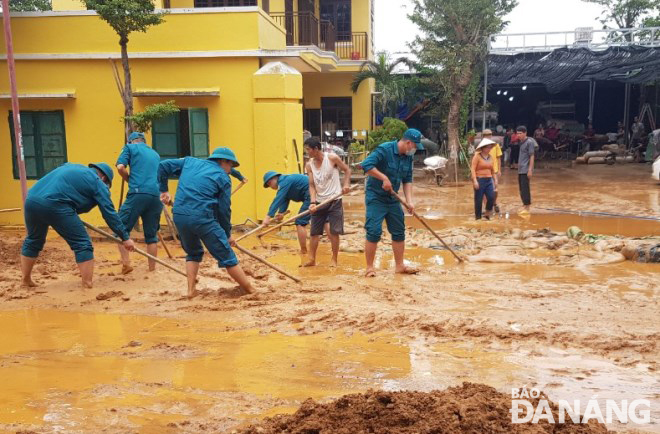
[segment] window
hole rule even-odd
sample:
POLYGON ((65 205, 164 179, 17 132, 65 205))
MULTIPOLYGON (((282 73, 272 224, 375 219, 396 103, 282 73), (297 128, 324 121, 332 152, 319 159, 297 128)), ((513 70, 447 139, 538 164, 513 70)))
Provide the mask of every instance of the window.
POLYGON ((350 41, 352 29, 351 20, 351 0, 321 0, 320 11, 321 20, 329 21, 335 27, 338 41, 350 41))
POLYGON ((194 0, 194 7, 198 8, 209 7, 225 7, 248 6, 257 6, 257 0, 194 0))
POLYGON ((162 159, 166 159, 179 158, 187 156, 200 157, 208 157, 209 153, 208 120, 208 114, 207 109, 194 108, 196 109, 183 109, 179 112, 158 120, 153 123, 152 135, 153 137, 153 148, 158 152, 162 159))
POLYGON ((339 130, 350 133, 352 132, 352 97, 321 97, 321 116, 323 125, 322 126, 323 131, 328 131, 332 133, 339 130))
MULTIPOLYGON (((24 158, 27 178, 32 179, 38 179, 67 161, 65 132, 63 111, 20 111, 24 158)), ((19 180, 19 172, 16 157, 16 150, 14 136, 13 113, 9 112, 9 122, 12 145, 13 166, 14 178, 19 180)))

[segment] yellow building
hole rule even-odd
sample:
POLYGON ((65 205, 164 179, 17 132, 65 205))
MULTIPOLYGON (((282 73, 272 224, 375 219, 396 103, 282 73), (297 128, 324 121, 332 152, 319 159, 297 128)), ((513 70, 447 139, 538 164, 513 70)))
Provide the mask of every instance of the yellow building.
MULTIPOLYGON (((168 11, 163 24, 130 36, 129 49, 136 112, 153 103, 175 100, 182 112, 157 122, 147 140, 165 158, 206 155, 217 146, 230 146, 238 155, 242 172, 250 181, 233 199, 233 223, 264 216, 274 192, 263 189, 260 179, 266 170, 297 173, 302 153, 303 128, 318 136, 327 132, 336 137, 364 139, 363 132, 371 128, 371 98, 373 83, 364 83, 357 94, 352 94, 349 83, 364 61, 373 57, 373 0, 157 0, 157 7, 168 11)), ((28 185, 63 162, 85 163, 102 160, 113 165, 124 143, 123 106, 113 77, 113 61, 120 69, 118 36, 94 11, 86 11, 79 0, 53 0, 53 12, 12 13, 12 26, 28 185)), ((0 109, 6 114, 0 124, 0 209, 22 206, 12 134, 8 74, 0 72, 0 109)), ((0 224, 22 224, 21 213, 0 213, 0 224)), ((119 202, 120 183, 113 183, 113 202, 119 202)), ((87 219, 100 224, 100 213, 95 209, 87 219)), ((6 72, 6 57, 2 40, 2 68, 6 72)))

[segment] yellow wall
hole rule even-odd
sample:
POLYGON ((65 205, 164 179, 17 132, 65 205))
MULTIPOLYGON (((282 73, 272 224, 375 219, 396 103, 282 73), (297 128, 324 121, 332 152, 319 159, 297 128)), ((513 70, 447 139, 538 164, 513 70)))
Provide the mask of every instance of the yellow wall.
POLYGON ((373 86, 372 80, 362 83, 357 94, 353 94, 350 88, 354 73, 325 73, 321 74, 314 73, 304 74, 303 84, 304 100, 304 109, 321 109, 321 97, 352 97, 352 117, 353 129, 363 130, 364 129, 369 130, 371 122, 371 93, 373 86))
MULTIPOLYGON (((238 223, 255 216, 254 198, 257 185, 255 169, 255 149, 252 132, 253 118, 252 75, 259 67, 258 58, 237 58, 233 59, 157 59, 149 60, 135 59, 131 62, 135 88, 145 87, 156 88, 216 87, 220 89, 221 97, 185 98, 136 98, 136 111, 148 104, 173 99, 183 108, 207 108, 209 116, 209 147, 228 146, 235 150, 241 164, 241 171, 251 181, 234 197, 233 220, 238 223)), ((35 92, 55 88, 75 88, 76 98, 52 100, 21 100, 21 110, 64 110, 68 161, 86 164, 92 161, 105 161, 113 165, 123 145, 123 126, 120 120, 123 113, 123 107, 113 81, 111 69, 107 60, 89 61, 41 61, 21 62, 17 64, 18 87, 21 93, 35 92)), ((5 187, 0 195, 0 209, 20 206, 20 182, 13 179, 11 141, 7 116, 10 109, 10 100, 1 100, 0 105, 0 165, 0 184, 5 187)), ((13 213, 2 213, 0 223, 22 224, 22 215, 13 213)), ((113 201, 118 204, 120 185, 119 181, 113 185, 113 201)), ((7 92, 7 76, 0 74, 0 92, 7 92)), ((100 214, 95 210, 89 216, 90 222, 101 223, 100 214)), ((176 183, 171 181, 170 190, 175 191, 176 183)), ((3 62, 0 68, 7 68, 3 62)))
MULTIPOLYGON (((205 12, 198 13, 174 13, 166 16, 163 24, 151 28, 145 33, 131 33, 129 44, 129 52, 190 51, 204 51, 266 49, 284 49, 286 45, 285 34, 263 11, 247 12, 205 12)), ((118 38, 109 25, 95 15, 68 15, 44 17, 37 16, 13 16, 12 23, 14 49, 17 54, 26 53, 115 53, 119 51, 118 38)), ((4 52, 4 36, 0 34, 0 52, 4 52)))
POLYGON ((170 0, 170 6, 172 9, 179 8, 194 8, 194 0, 170 0))
POLYGON ((371 15, 372 9, 372 0, 353 0, 351 6, 352 32, 367 32, 368 50, 368 57, 369 59, 373 58, 372 45, 373 39, 371 15))
MULTIPOLYGON (((321 96, 353 96, 353 128, 369 130, 371 82, 363 84, 355 96, 349 88, 353 72, 310 73, 282 79, 269 77, 252 78, 264 61, 255 56, 218 57, 224 50, 285 49, 284 31, 261 11, 242 13, 233 12, 221 13, 169 14, 164 24, 131 37, 128 53, 163 52, 160 58, 132 57, 133 89, 182 89, 219 88, 220 97, 155 98, 135 97, 135 110, 139 111, 149 104, 174 99, 181 108, 208 108, 210 149, 226 145, 235 150, 241 163, 241 171, 250 181, 233 199, 233 221, 240 224, 247 218, 262 217, 274 193, 265 191, 260 180, 265 170, 274 169, 289 173, 298 172, 293 143, 295 138, 302 157, 302 98, 306 108, 320 108, 321 96), (172 57, 171 52, 179 51, 209 52, 207 57, 172 57)), ((18 89, 21 94, 75 91, 75 99, 21 99, 21 110, 64 110, 68 162, 104 161, 114 164, 123 144, 123 107, 115 85, 110 64, 106 58, 94 59, 89 53, 118 53, 119 49, 116 36, 98 16, 84 12, 80 15, 20 16, 11 19, 16 44, 18 89), (44 54, 67 53, 60 59, 43 59, 23 60, 19 56, 27 53, 44 54)), ((13 179, 11 141, 7 119, 11 101, 7 99, 0 99, 0 183, 3 187, 0 197, 0 209, 20 206, 20 183, 13 179)), ((22 224, 22 215, 14 213, 0 214, 0 224, 22 224)), ((9 93, 7 73, 0 75, 0 93, 9 93)), ((98 210, 87 216, 90 222, 102 224, 98 210)), ((114 202, 118 203, 120 183, 116 182, 112 192, 114 202)), ((6 63, 0 60, 0 70, 6 71, 6 63)), ((170 190, 175 191, 176 183, 172 180, 170 190)), ((271 0, 271 6, 276 7, 278 0, 271 0)), ((330 58, 331 68, 338 68, 330 58)))
POLYGON ((69 11, 82 10, 86 10, 85 6, 81 0, 51 0, 52 8, 55 11, 69 11))
MULTIPOLYGON (((302 106, 300 102, 303 94, 302 76, 294 71, 290 73, 284 73, 254 74, 254 139, 259 149, 255 165, 257 176, 255 186, 258 182, 256 199, 257 215, 262 219, 265 215, 276 192, 271 189, 264 189, 261 182, 263 175, 266 171, 273 170, 283 173, 299 173, 298 158, 299 156, 301 168, 303 163, 302 136, 303 127, 302 122, 302 106), (294 139, 298 149, 297 156, 294 147, 294 139)), ((269 68, 267 64, 264 69, 269 68)))

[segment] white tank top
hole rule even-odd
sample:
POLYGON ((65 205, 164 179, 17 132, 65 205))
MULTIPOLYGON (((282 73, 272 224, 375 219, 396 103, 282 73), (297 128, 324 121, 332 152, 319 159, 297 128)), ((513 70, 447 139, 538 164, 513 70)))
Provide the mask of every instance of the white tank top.
POLYGON ((335 196, 342 191, 340 180, 339 171, 331 162, 328 156, 328 153, 324 153, 323 161, 320 168, 316 168, 316 162, 312 159, 310 162, 315 187, 317 194, 317 201, 322 202, 335 196))

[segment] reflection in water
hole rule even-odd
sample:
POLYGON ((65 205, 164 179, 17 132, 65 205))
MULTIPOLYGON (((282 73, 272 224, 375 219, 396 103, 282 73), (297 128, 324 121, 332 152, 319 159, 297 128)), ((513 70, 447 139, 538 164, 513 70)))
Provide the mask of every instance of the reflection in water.
POLYGON ((587 399, 593 394, 601 392, 600 398, 618 398, 634 390, 637 397, 653 398, 654 380, 644 370, 630 371, 607 362, 553 349, 534 354, 485 348, 469 343, 430 343, 421 338, 405 341, 386 335, 375 336, 332 334, 289 336, 252 331, 226 332, 224 323, 183 321, 142 316, 70 313, 54 311, 30 310, 0 313, 0 327, 7 331, 0 342, 0 380, 4 386, 0 399, 0 425, 14 423, 48 427, 52 430, 85 430, 94 418, 114 408, 131 414, 132 423, 138 426, 164 427, 170 422, 220 411, 240 420, 251 412, 251 403, 267 396, 279 399, 277 408, 266 407, 256 411, 262 415, 291 410, 306 398, 324 399, 371 388, 430 390, 458 384, 463 381, 484 382, 504 391, 527 384, 536 384, 548 390, 555 399, 587 399), (235 402, 236 393, 248 394, 242 402, 235 402))

